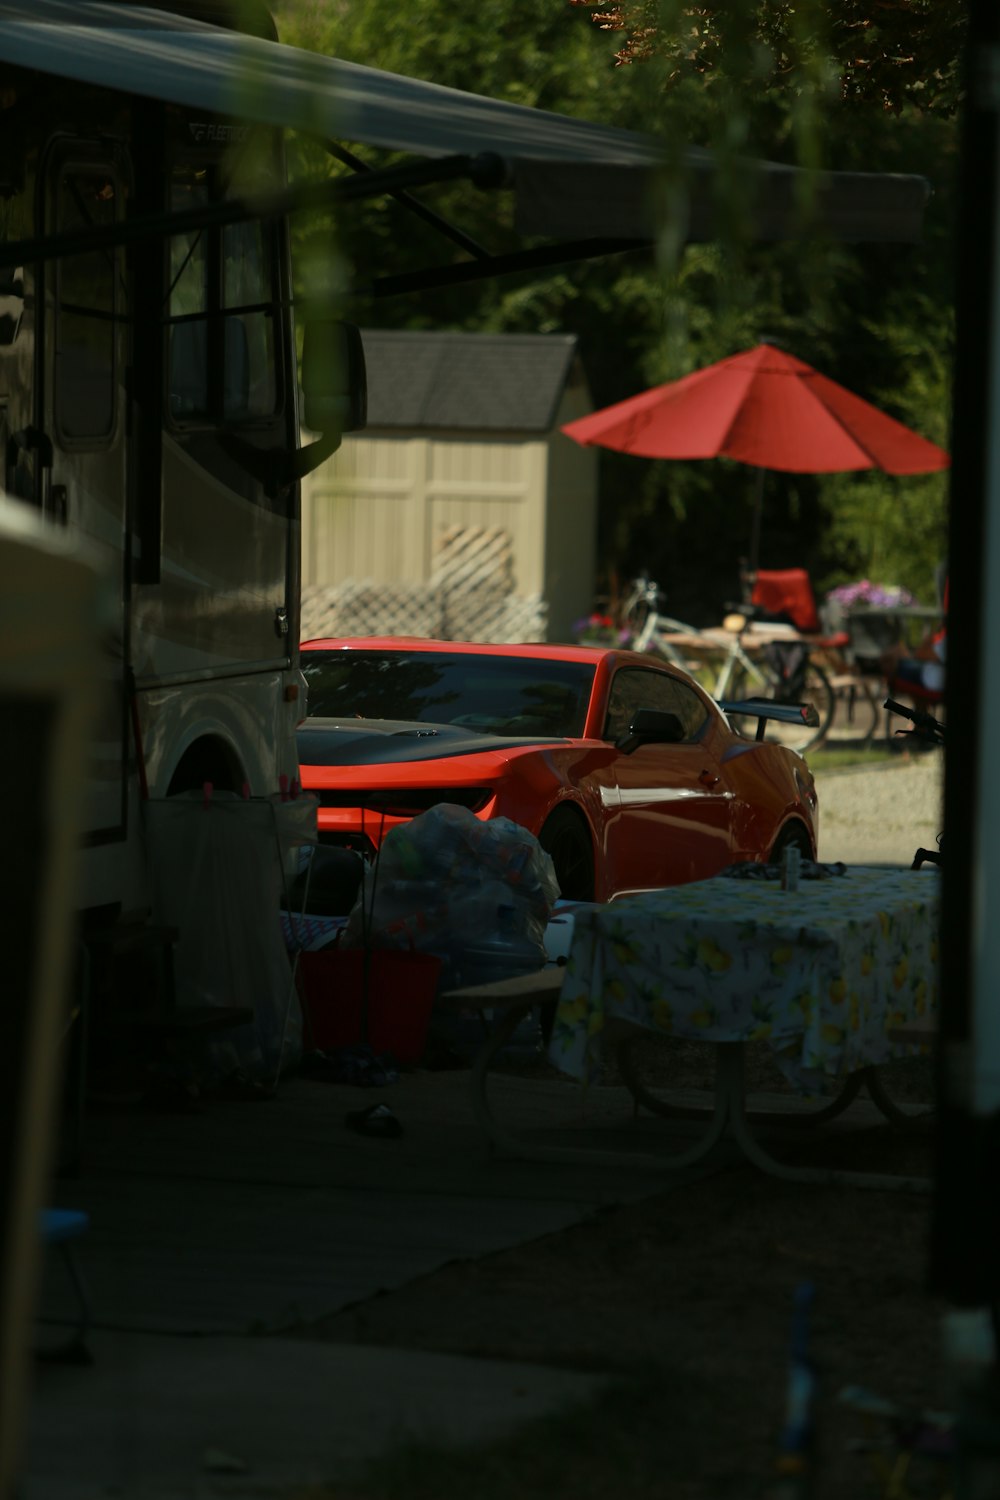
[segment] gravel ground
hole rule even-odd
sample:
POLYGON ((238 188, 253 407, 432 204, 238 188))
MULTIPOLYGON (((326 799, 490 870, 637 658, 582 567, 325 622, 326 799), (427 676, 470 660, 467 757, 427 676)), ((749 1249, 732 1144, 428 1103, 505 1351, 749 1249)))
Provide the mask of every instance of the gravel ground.
POLYGON ((823 862, 909 864, 917 847, 936 848, 936 839, 942 828, 943 756, 933 752, 915 759, 900 759, 874 769, 861 768, 817 774, 820 803, 819 857, 823 862))

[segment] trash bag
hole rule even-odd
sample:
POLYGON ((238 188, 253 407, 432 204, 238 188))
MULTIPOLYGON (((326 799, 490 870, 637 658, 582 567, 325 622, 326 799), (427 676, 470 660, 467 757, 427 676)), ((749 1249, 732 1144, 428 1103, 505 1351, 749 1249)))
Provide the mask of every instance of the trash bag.
POLYGON ((440 804, 386 834, 376 861, 366 869, 363 885, 341 937, 341 947, 409 948, 442 958, 441 988, 487 981, 540 968, 546 963, 545 930, 559 891, 552 860, 529 831, 505 817, 482 822, 467 809, 451 804, 440 804))

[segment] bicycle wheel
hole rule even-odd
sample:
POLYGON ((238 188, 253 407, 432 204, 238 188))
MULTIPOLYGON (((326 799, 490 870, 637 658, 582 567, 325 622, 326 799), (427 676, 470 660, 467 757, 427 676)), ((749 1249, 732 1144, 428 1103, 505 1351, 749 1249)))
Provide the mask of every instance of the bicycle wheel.
MULTIPOLYGON (((825 669, 810 659, 806 669, 804 682, 793 697, 789 697, 786 685, 769 665, 763 661, 755 662, 752 676, 740 663, 734 663, 726 698, 733 699, 763 697, 778 703, 797 702, 812 703, 819 718, 816 726, 767 720, 765 738, 802 753, 820 744, 829 730, 835 707, 834 690, 825 669)), ((750 727, 751 721, 744 720, 739 731, 752 739, 755 735, 755 727, 750 727)))

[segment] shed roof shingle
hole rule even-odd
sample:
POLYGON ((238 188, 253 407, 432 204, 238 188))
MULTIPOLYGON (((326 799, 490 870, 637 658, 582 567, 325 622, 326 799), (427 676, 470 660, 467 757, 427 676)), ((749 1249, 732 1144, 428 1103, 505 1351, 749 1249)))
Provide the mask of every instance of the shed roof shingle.
POLYGON ((577 350, 576 336, 446 332, 362 330, 368 375, 368 428, 440 429, 517 432, 547 432, 552 428, 577 350))

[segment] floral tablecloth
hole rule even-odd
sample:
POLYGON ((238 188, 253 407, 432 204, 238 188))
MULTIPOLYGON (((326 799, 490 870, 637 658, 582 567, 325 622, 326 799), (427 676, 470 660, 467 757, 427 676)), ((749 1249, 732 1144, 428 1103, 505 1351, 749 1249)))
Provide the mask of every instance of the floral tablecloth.
POLYGON ((937 1004, 939 872, 849 867, 844 875, 802 882, 797 892, 784 892, 778 882, 740 881, 719 877, 579 910, 548 1054, 561 1071, 589 1080, 600 1074, 602 1032, 608 1019, 625 1021, 662 1035, 713 1041, 768 1041, 785 1076, 805 1093, 818 1093, 857 1069, 913 1054, 911 1048, 889 1042, 888 1028, 928 1013, 937 1004))

